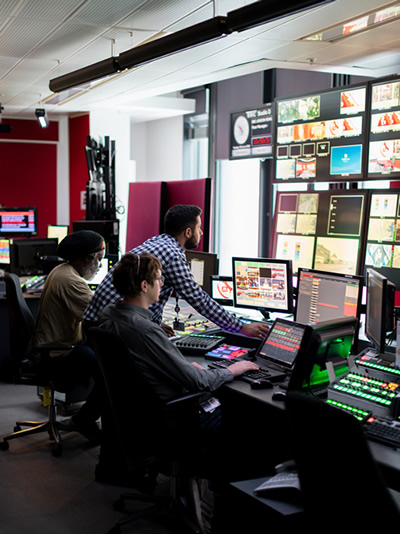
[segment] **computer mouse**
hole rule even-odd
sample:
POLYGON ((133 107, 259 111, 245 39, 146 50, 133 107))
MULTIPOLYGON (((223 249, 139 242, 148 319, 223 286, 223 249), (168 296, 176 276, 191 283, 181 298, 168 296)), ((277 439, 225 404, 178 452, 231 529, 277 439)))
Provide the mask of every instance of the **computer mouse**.
POLYGON ((270 389, 274 386, 273 385, 270 381, 265 379, 260 379, 262 380, 256 380, 252 381, 251 385, 251 389, 270 389))
POLYGON ((286 393, 283 391, 277 391, 273 393, 272 398, 274 400, 284 401, 286 396, 286 393))

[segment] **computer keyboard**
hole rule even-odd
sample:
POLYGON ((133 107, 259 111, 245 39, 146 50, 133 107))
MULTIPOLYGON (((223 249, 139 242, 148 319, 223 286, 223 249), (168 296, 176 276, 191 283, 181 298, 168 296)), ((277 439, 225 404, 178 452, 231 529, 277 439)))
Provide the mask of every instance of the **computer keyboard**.
POLYGON ((376 441, 392 447, 400 448, 400 423, 387 421, 389 422, 374 419, 366 423, 364 427, 368 438, 374 441, 376 441))
MULTIPOLYGON (((266 369, 260 368, 261 369, 247 371, 243 374, 237 377, 239 379, 251 383, 255 381, 264 379, 268 380, 274 375, 270 371, 266 369)), ((235 360, 222 360, 220 361, 215 361, 209 366, 212 368, 227 368, 235 362, 235 360)))
POLYGON ((262 493, 267 492, 273 490, 290 490, 294 489, 300 491, 300 483, 299 478, 297 473, 293 472, 283 472, 275 475, 271 477, 264 482, 256 488, 254 490, 255 493, 262 493))

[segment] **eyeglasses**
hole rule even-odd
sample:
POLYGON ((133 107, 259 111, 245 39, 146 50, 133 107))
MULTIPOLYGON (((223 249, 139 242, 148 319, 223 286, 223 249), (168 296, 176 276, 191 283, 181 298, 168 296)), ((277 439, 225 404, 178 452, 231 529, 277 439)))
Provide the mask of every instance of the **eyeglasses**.
POLYGON ((156 280, 160 282, 160 285, 163 285, 165 280, 165 278, 166 277, 162 276, 155 279, 156 280))

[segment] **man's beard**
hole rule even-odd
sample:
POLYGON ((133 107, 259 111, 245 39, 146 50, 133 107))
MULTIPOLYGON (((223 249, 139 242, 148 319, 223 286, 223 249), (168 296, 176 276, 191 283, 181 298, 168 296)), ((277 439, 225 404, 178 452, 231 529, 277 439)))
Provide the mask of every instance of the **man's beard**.
POLYGON ((192 236, 192 237, 186 240, 185 245, 185 249, 187 250, 191 250, 197 248, 199 243, 196 241, 194 241, 194 236, 192 236))

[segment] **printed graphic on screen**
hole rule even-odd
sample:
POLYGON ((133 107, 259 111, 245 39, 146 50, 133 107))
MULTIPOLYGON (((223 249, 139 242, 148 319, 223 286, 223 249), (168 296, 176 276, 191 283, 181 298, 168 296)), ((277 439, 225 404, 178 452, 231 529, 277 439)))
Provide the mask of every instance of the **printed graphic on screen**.
POLYGON ((383 133, 393 131, 400 131, 400 111, 390 111, 392 112, 379 113, 372 115, 371 120, 371 132, 375 134, 383 133))
POLYGON ((384 84, 373 86, 372 91, 372 106, 371 106, 373 110, 382 109, 390 109, 399 106, 400 102, 399 98, 400 92, 400 82, 396 81, 396 82, 384 84))
POLYGON ((239 261, 235 263, 235 271, 237 294, 237 305, 252 306, 267 308, 284 309, 288 309, 287 294, 288 296, 287 283, 287 273, 286 264, 253 262, 239 261))
POLYGON ((373 173, 389 173, 400 172, 400 139, 392 140, 388 140, 382 141, 374 141, 369 143, 369 149, 368 172, 373 173))
POLYGON ((295 233, 296 229, 296 214, 280 213, 279 212, 277 219, 277 232, 282 233, 295 233))
POLYGON ((364 195, 332 195, 330 201, 328 224, 328 235, 337 235, 360 236, 361 231, 364 200, 364 195))
POLYGON ((367 244, 366 257, 365 264, 369 266, 380 267, 390 267, 392 254, 392 245, 372 244, 367 244))
POLYGON ((301 236, 297 235, 293 236, 283 235, 279 234, 277 237, 276 251, 275 256, 278 258, 292 260, 293 272, 297 272, 299 267, 303 267, 312 268, 313 257, 315 238, 312 236, 301 236))
POLYGON ((396 245, 393 248, 393 254, 392 267, 395 268, 400 268, 400 246, 396 245))
POLYGON ((353 239, 326 237, 317 237, 314 267, 313 269, 325 271, 349 274, 356 274, 357 270, 357 266, 359 243, 359 239, 353 239))
POLYGON ((347 145, 343 146, 331 147, 331 175, 348 175, 361 173, 362 145, 347 145))
POLYGON ((373 194, 371 200, 370 217, 396 217, 397 198, 398 198, 397 194, 373 194))
POLYGON ((396 227, 394 219, 379 219, 371 218, 369 221, 368 234, 367 239, 373 241, 393 241, 395 234, 396 227))
POLYGON ((314 194, 301 193, 299 196, 299 200, 298 213, 317 213, 318 209, 319 195, 314 193, 314 194))
POLYGON ((212 298, 215 299, 232 300, 233 296, 232 292, 233 290, 233 282, 226 280, 212 280, 212 298))
POLYGON ((306 235, 314 235, 316 231, 317 215, 311 214, 298 214, 296 224, 296 233, 306 235))
POLYGON ((7 239, 1 239, 0 237, 0 264, 9 264, 10 262, 10 241, 7 239))
POLYGON ((316 158, 304 159, 300 158, 296 160, 296 177, 301 178, 314 178, 316 175, 316 158))
POLYGON ((341 114, 352 114, 361 112, 365 111, 366 89, 362 87, 362 89, 351 90, 347 91, 342 91, 341 95, 340 108, 341 114))
POLYGON ((320 97, 319 96, 308 97, 281 102, 278 106, 278 121, 283 123, 288 122, 294 122, 300 120, 308 120, 318 118, 320 114, 320 97))
POLYGON ((33 234, 36 232, 35 223, 35 212, 32 210, 14 210, 0 209, 0 232, 3 234, 33 234))

